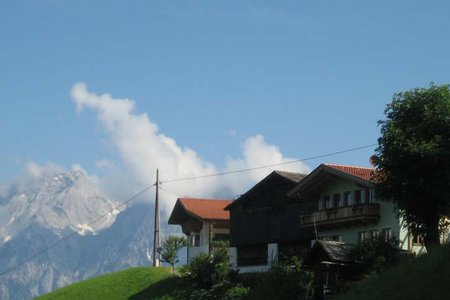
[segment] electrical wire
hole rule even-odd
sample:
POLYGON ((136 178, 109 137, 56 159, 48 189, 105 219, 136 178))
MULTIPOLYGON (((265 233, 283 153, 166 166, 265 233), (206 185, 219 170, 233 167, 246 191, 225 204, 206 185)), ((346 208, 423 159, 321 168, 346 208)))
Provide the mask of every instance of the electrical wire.
POLYGON ((320 155, 294 160, 289 161, 275 164, 261 166, 243 169, 231 171, 217 173, 204 175, 189 177, 181 178, 177 178, 161 181, 161 183, 167 183, 185 181, 205 178, 214 177, 225 175, 240 173, 272 167, 289 164, 307 161, 325 157, 332 156, 345 153, 363 149, 373 147, 379 144, 372 144, 349 149, 338 151, 320 155))
MULTIPOLYGON (((285 162, 280 163, 249 168, 237 170, 197 176, 181 178, 177 178, 161 181, 159 183, 165 183, 178 182, 198 179, 221 176, 226 175, 247 172, 267 168, 283 165, 307 161, 325 157, 332 156, 345 153, 376 146, 378 144, 370 144, 372 145, 367 145, 334 152, 285 162)), ((0 278, 39 256, 45 253, 75 235, 80 233, 82 228, 67 235, 24 260, 18 263, 12 267, 0 273, 0 278)), ((119 208, 124 205, 133 200, 157 184, 155 183, 122 202, 115 208, 119 208)), ((112 213, 113 212, 109 212, 100 216, 86 225, 89 226, 97 222, 101 219, 112 213)), ((179 197, 184 197, 176 193, 171 192, 160 187, 159 188, 163 191, 179 197)))
POLYGON ((176 196, 180 198, 184 198, 185 196, 182 195, 175 192, 171 191, 165 189, 160 186, 159 185, 159 189, 164 192, 170 194, 174 196, 176 196))
MULTIPOLYGON (((80 233, 84 229, 80 229, 67 235, 50 245, 41 250, 6 270, 0 273, 0 277, 1 277, 11 272, 46 252, 72 237, 73 236, 80 233)), ((133 200, 157 184, 155 183, 141 191, 124 201, 120 203, 114 209, 120 208, 121 207, 133 200)), ((89 226, 97 222, 103 218, 113 213, 113 210, 100 216, 95 219, 86 225, 89 226)))

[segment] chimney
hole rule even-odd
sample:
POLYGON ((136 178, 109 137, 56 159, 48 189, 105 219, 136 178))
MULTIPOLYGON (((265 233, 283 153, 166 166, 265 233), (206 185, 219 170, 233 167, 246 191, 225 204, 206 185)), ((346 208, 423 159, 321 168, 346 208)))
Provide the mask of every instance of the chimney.
POLYGON ((371 155, 369 159, 370 164, 373 166, 375 166, 376 162, 378 161, 378 157, 375 155, 371 155))

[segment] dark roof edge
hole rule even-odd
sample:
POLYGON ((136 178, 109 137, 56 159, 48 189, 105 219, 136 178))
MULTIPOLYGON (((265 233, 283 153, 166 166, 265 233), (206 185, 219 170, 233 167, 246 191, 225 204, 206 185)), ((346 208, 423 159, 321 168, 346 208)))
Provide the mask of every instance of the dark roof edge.
POLYGON ((301 175, 305 175, 299 182, 303 180, 307 175, 300 173, 292 172, 288 172, 284 171, 274 170, 256 184, 246 192, 244 194, 240 195, 241 196, 232 202, 232 203, 225 207, 225 210, 229 210, 238 203, 242 201, 241 198, 249 195, 256 190, 267 181, 270 179, 273 174, 275 174, 293 183, 298 183, 298 182, 282 174, 279 173, 281 172, 288 173, 301 175))
POLYGON ((374 184, 373 182, 366 180, 360 177, 354 175, 332 167, 325 164, 321 164, 309 174, 295 186, 292 190, 288 192, 287 196, 290 198, 297 194, 299 190, 305 186, 320 172, 324 171, 337 176, 350 179, 360 184, 365 185, 372 187, 374 184))

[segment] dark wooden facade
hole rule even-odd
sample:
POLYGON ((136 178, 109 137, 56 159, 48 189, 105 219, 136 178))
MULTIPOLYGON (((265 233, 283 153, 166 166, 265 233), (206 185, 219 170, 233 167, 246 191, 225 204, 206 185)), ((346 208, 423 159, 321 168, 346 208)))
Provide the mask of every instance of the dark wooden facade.
POLYGON ((306 213, 302 208, 304 207, 301 203, 289 201, 287 194, 305 175, 296 173, 274 171, 235 201, 227 208, 230 212, 230 218, 231 246, 238 247, 243 247, 253 245, 266 245, 269 243, 277 243, 284 246, 287 253, 290 249, 301 248, 308 244, 312 236, 312 229, 302 229, 300 220, 300 216, 306 213))
POLYGON ((355 263, 351 253, 353 245, 339 242, 327 241, 317 241, 312 248, 305 259, 305 266, 314 271, 315 279, 315 298, 318 299, 324 298, 321 296, 336 294, 350 287, 358 278, 360 274, 360 270, 358 264, 355 263))

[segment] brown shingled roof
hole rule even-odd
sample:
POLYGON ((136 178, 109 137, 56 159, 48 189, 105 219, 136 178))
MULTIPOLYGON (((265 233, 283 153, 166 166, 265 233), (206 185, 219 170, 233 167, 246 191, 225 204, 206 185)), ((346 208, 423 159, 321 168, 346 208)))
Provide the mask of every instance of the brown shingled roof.
POLYGON ((227 206, 232 203, 232 200, 214 199, 209 199, 187 198, 179 198, 178 200, 186 211, 196 216, 201 219, 210 220, 229 220, 229 212, 224 209, 227 206))
POLYGON ((375 168, 353 166, 333 164, 321 164, 296 185, 288 194, 288 197, 292 197, 296 194, 301 190, 304 191, 313 187, 319 182, 324 182, 326 178, 325 174, 330 173, 339 177, 345 177, 351 180, 353 180, 363 185, 371 186, 375 183, 372 175, 376 172, 375 168))
POLYGON ((362 180, 372 181, 372 179, 371 178, 375 171, 375 168, 362 167, 352 166, 343 165, 331 164, 324 164, 327 166, 338 170, 359 178, 364 179, 362 180))

